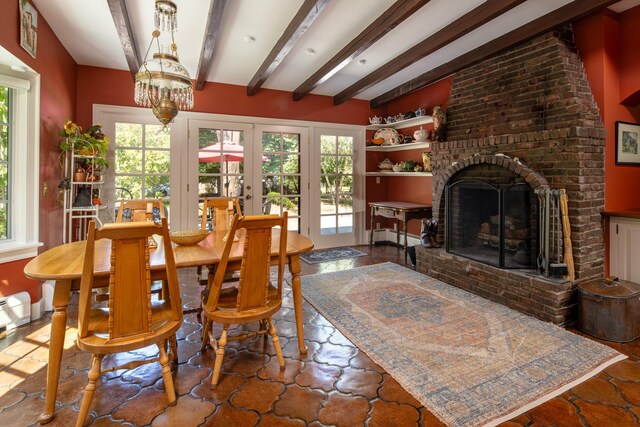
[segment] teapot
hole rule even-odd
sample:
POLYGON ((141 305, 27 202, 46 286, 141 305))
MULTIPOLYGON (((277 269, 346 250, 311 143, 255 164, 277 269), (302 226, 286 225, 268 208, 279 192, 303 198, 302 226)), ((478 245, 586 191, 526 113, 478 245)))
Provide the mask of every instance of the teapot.
POLYGON ((420 128, 420 129, 415 131, 413 135, 415 140, 418 141, 428 141, 429 137, 429 131, 425 130, 421 127, 420 128))
POLYGON ((382 120, 382 118, 377 116, 372 117, 374 118, 369 118, 370 125, 371 124, 380 124, 382 120))
POLYGON ((388 116, 385 120, 387 124, 390 124, 395 122, 396 120, 397 119, 393 116, 388 116))
POLYGON ((396 122, 401 121, 405 119, 403 113, 400 113, 395 116, 396 122))
POLYGON ((378 168, 382 171, 389 171, 393 170, 393 164, 389 158, 384 158, 386 159, 379 163, 378 164, 378 168))
POLYGON ((415 116, 418 117, 423 116, 425 113, 425 109, 423 108, 419 108, 415 110, 415 116))

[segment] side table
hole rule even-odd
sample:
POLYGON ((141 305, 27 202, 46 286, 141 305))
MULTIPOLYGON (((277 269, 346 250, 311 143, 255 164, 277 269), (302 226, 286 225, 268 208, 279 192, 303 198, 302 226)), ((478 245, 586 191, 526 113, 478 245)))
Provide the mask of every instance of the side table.
POLYGON ((370 202, 369 205, 371 209, 371 227, 369 243, 371 248, 373 244, 374 225, 376 216, 388 218, 396 219, 396 225, 397 237, 396 242, 398 250, 400 246, 400 224, 401 222, 404 230, 404 262, 407 263, 407 223, 409 220, 416 219, 430 218, 432 215, 432 206, 430 205, 396 201, 388 201, 384 202, 370 202))

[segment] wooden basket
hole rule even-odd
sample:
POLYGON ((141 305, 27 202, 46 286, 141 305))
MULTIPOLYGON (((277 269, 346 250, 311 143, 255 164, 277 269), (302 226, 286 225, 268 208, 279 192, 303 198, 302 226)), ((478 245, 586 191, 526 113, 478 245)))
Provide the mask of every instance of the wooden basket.
POLYGON ((195 245, 204 240, 210 233, 210 231, 197 229, 199 230, 183 230, 170 232, 170 240, 178 245, 186 246, 195 245))

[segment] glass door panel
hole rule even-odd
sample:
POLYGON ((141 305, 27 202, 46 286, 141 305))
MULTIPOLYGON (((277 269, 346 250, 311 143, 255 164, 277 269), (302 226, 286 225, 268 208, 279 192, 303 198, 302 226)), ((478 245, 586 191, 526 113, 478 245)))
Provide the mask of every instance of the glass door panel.
POLYGON ((245 165, 244 136, 244 130, 222 127, 220 128, 199 128, 198 133, 198 198, 199 210, 201 214, 204 198, 211 197, 238 197, 241 205, 244 206, 243 194, 245 165))
POLYGON ((358 177, 355 172, 355 166, 360 159, 357 148, 361 136, 356 132, 344 130, 320 129, 316 131, 315 142, 313 146, 314 158, 312 162, 314 169, 311 177, 313 198, 313 215, 311 236, 318 248, 349 245, 358 243, 359 225, 362 215, 357 214, 363 210, 359 206, 363 203, 359 181, 358 177))
MULTIPOLYGON (((170 199, 170 135, 162 130, 162 125, 135 123, 115 122, 115 180, 116 196, 138 199, 161 198, 165 207, 167 216, 169 219, 171 206, 170 199)), ((119 201, 115 200, 116 211, 119 205, 119 201)))
POLYGON ((354 138, 349 136, 322 135, 320 147, 321 154, 320 161, 320 186, 321 200, 320 223, 320 233, 324 235, 352 233, 354 224, 353 217, 353 154, 354 138))
POLYGON ((261 170, 262 196, 262 212, 266 214, 275 214, 282 215, 283 211, 287 211, 289 220, 288 229, 292 231, 301 231, 300 215, 302 182, 300 163, 300 134, 283 132, 262 132, 262 166, 261 170))

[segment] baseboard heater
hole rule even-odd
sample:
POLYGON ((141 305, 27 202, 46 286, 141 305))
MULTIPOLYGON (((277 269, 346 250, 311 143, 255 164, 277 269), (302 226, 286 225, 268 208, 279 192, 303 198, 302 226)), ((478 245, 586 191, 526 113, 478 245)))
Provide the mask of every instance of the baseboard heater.
POLYGON ((28 292, 20 292, 9 296, 0 298, 0 332, 13 329, 30 322, 31 318, 31 301, 28 292))

